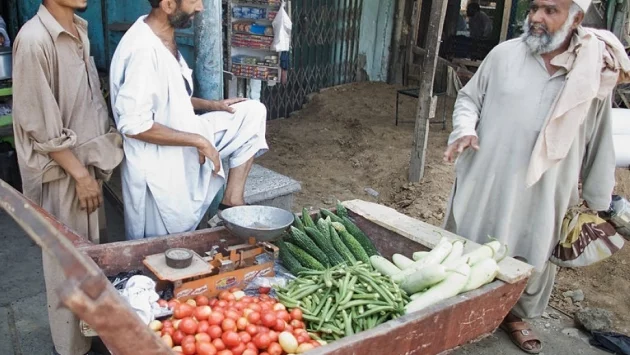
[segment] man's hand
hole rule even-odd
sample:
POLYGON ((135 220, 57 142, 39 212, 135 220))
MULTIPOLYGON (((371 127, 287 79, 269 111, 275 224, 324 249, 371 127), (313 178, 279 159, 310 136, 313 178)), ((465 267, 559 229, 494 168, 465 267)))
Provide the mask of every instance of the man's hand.
POLYGON ((198 147, 199 159, 199 164, 204 164, 206 160, 206 157, 210 159, 214 166, 213 172, 217 175, 220 170, 220 157, 219 153, 215 147, 208 141, 204 139, 204 142, 198 147))
POLYGON ((238 103, 243 102, 247 100, 246 98, 232 98, 230 99, 215 101, 214 103, 212 111, 225 111, 231 113, 235 113, 235 109, 231 106, 238 103))
POLYGON ((449 162, 453 162, 458 155, 462 153, 466 148, 470 147, 475 150, 479 150, 478 139, 476 136, 464 136, 456 141, 452 144, 448 146, 444 154, 444 161, 449 162))
POLYGON ((88 214, 92 214, 94 212, 102 205, 102 190, 100 185, 92 176, 88 174, 76 179, 76 190, 80 204, 82 210, 86 210, 88 214))

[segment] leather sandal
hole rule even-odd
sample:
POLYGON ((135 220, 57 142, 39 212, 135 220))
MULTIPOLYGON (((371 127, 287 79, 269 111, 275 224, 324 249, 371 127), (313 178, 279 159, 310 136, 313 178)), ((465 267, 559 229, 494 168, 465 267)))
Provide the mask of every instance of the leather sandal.
POLYGON ((539 338, 532 330, 530 325, 524 321, 519 321, 508 322, 504 321, 501 325, 501 329, 505 331, 514 344, 519 347, 523 351, 532 354, 539 354, 542 350, 542 343, 539 338), (523 346, 527 342, 531 342, 533 341, 537 342, 539 346, 532 349, 528 349, 523 346))

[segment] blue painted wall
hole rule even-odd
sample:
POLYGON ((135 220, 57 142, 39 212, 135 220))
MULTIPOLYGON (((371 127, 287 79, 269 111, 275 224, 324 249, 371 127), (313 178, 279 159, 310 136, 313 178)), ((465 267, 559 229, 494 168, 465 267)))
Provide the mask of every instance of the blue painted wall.
POLYGON ((363 3, 359 49, 359 54, 365 56, 366 60, 365 70, 368 76, 370 81, 387 81, 388 73, 388 67, 390 56, 390 49, 393 31, 396 0, 364 0, 363 3))

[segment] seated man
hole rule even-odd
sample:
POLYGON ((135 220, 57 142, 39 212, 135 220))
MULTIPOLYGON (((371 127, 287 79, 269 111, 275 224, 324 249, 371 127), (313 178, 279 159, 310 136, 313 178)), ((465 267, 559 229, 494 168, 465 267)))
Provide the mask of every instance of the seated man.
POLYGON ((0 47, 11 47, 11 43, 7 30, 6 22, 4 20, 0 14, 0 47))
POLYGON ((243 204, 245 182, 255 157, 269 149, 265 139, 266 109, 260 102, 239 99, 212 101, 192 98, 192 73, 177 48, 175 28, 190 28, 195 14, 203 10, 202 0, 149 0, 152 10, 149 15, 140 17, 123 37, 113 57, 110 72, 112 106, 118 129, 124 136, 125 159, 122 166, 123 195, 125 206, 125 226, 127 239, 137 239, 195 230, 212 201, 225 182, 225 174, 220 160, 229 157, 230 169, 227 185, 220 209, 243 204), (194 111, 214 111, 199 116, 194 111))
POLYGON ((469 26, 470 36, 472 39, 481 40, 485 40, 489 39, 492 33, 493 27, 492 22, 488 15, 482 11, 478 3, 469 3, 467 7, 467 13, 469 26))

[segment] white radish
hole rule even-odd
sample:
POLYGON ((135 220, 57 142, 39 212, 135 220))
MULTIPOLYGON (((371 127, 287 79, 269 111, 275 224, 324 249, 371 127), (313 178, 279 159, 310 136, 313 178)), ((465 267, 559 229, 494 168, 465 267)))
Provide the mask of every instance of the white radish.
POLYGON ((486 284, 492 282, 497 275, 499 271, 499 267, 497 263, 494 259, 490 258, 481 261, 472 266, 469 280, 461 292, 465 292, 477 289, 486 284))
POLYGON ((411 301, 413 301, 421 297, 421 295, 425 293, 426 291, 427 290, 423 290, 423 291, 415 293, 410 296, 411 301))
POLYGON ((455 296, 460 293, 467 283, 470 275, 471 268, 466 264, 462 264, 454 271, 449 273, 449 275, 446 279, 430 288, 419 296, 414 300, 405 306, 405 313, 407 314, 422 310, 432 305, 441 301, 455 296))
POLYGON ((400 287, 408 294, 413 294, 421 291, 444 280, 448 275, 447 269, 443 265, 437 264, 431 264, 433 265, 428 265, 414 273, 410 275, 401 282, 400 287))
POLYGON ((403 270, 409 267, 414 264, 414 261, 408 258, 401 254, 393 254, 392 259, 393 263, 399 268, 403 270))
POLYGON ((429 252, 427 251, 417 251, 419 252, 414 252, 412 256, 413 260, 416 261, 420 260, 429 254, 429 252))
POLYGON ((494 248, 486 244, 485 244, 470 252, 463 255, 462 258, 468 259, 467 263, 472 266, 481 261, 489 258, 493 258, 495 254, 494 248))
POLYGON ((464 244, 462 241, 458 240, 454 242, 453 241, 451 251, 441 264, 448 264, 452 261, 459 259, 462 256, 463 252, 464 244))
POLYGON ((414 268, 417 269, 423 266, 433 264, 440 264, 448 255, 451 251, 453 246, 447 239, 443 237, 435 247, 424 257, 414 263, 410 268, 414 268))
POLYGON ((385 258, 381 256, 377 255, 370 256, 370 261, 372 265, 377 271, 386 276, 391 276, 400 272, 402 270, 385 258))

